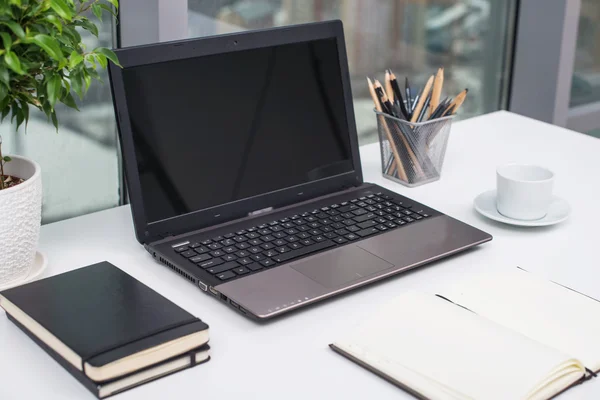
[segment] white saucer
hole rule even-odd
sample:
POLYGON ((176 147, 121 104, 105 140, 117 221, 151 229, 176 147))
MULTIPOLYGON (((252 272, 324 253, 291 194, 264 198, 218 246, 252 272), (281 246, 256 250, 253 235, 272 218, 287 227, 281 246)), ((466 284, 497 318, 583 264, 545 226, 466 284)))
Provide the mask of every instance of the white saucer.
POLYGON ((491 190, 483 193, 476 197, 474 201, 474 206, 477 211, 484 216, 493 220, 512 225, 531 227, 545 226, 552 225, 562 222, 569 217, 571 210, 569 205, 566 200, 560 198, 555 196, 545 217, 535 220, 518 220, 507 217, 499 213, 496 207, 496 190, 491 190))
POLYGON ((36 278, 40 276, 45 270, 47 266, 47 259, 44 254, 38 251, 35 256, 33 265, 29 273, 26 277, 21 279, 17 281, 14 281, 5 285, 0 285, 0 291, 8 289, 28 283, 32 281, 36 278))

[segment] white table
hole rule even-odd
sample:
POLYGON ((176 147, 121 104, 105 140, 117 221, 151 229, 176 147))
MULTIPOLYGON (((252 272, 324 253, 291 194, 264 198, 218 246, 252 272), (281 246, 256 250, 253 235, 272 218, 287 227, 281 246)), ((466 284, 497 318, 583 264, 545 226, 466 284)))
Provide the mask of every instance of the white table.
MULTIPOLYGON (((46 276, 57 274, 106 259, 211 325, 212 359, 209 363, 143 386, 119 395, 120 400, 183 398, 214 399, 260 398, 266 399, 357 399, 412 398, 399 389, 334 353, 327 346, 378 306, 410 287, 435 293, 474 271, 519 266, 559 281, 600 299, 600 264, 598 260, 600 239, 600 140, 506 112, 499 112, 456 123, 453 128, 441 181, 410 189, 381 178, 378 144, 361 147, 364 180, 380 184, 491 233, 495 240, 472 251, 396 277, 264 324, 255 323, 227 308, 152 259, 135 240, 129 206, 121 207, 48 225, 42 228, 40 247, 50 260, 46 276), (484 219, 473 211, 472 199, 481 192, 495 186, 495 166, 509 162, 527 162, 547 166, 557 174, 555 192, 569 201, 573 209, 571 218, 561 225, 543 228, 516 228, 484 219)), ((92 399, 91 394, 5 318, 0 317, 0 399, 92 399)), ((600 384, 596 380, 572 389, 560 398, 600 398, 600 384)))

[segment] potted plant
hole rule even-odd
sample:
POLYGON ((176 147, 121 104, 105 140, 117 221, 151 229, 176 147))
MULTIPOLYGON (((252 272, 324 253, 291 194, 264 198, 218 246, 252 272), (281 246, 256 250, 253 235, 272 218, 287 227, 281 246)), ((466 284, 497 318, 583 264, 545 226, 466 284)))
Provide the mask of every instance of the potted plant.
MULTIPOLYGON (((74 95, 83 99, 93 79, 99 80, 97 68, 106 68, 109 61, 119 64, 116 55, 107 48, 87 49, 82 40, 81 33, 83 29, 98 37, 98 28, 87 16, 92 12, 100 21, 106 12, 116 17, 119 0, 0 0, 0 115, 2 122, 13 122, 17 129, 23 124, 27 127, 31 107, 36 108, 45 114, 58 131, 58 122, 55 107, 58 102, 78 110, 74 95)), ((0 137, 0 287, 10 285, 27 278, 36 254, 41 220, 42 190, 40 165, 24 157, 2 153, 2 143, 0 137)))

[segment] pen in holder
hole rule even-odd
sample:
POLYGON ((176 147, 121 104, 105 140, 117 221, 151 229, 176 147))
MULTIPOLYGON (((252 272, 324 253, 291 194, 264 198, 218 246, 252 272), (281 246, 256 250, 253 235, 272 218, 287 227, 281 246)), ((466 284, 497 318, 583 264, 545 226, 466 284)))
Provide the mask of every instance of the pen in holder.
POLYGON ((438 180, 440 176, 453 119, 453 115, 434 119, 423 122, 410 122, 379 111, 375 109, 378 125, 378 132, 380 144, 383 176, 409 187, 413 187, 438 180))

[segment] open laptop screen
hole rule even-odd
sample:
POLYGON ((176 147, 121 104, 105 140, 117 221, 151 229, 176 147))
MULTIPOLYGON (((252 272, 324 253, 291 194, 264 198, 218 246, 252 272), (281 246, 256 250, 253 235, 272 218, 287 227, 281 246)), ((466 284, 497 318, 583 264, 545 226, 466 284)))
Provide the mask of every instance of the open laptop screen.
POLYGON ((154 222, 353 171, 352 158, 336 39, 332 38, 306 42, 238 51, 132 67, 123 69, 123 79, 136 153, 143 200, 148 222, 154 222))

